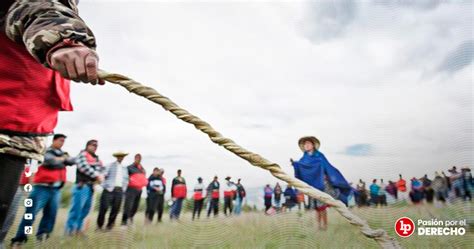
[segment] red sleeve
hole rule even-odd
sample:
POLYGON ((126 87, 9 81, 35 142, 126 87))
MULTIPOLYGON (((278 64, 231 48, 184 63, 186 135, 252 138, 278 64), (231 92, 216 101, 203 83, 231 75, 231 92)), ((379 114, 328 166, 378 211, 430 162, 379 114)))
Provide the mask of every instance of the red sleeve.
POLYGON ((30 181, 29 182, 29 177, 26 177, 25 172, 29 172, 30 168, 29 166, 26 166, 24 170, 22 171, 20 179, 20 185, 25 185, 29 183, 30 181))

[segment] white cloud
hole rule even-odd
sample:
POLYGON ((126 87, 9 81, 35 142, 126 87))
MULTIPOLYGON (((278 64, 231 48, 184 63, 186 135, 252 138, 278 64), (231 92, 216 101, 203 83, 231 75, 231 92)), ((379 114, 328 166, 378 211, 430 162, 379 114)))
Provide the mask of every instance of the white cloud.
MULTIPOLYGON (((289 157, 297 158, 301 155, 295 141, 302 135, 316 135, 322 142, 321 151, 351 180, 377 178, 396 178, 399 173, 419 176, 455 165, 472 165, 472 63, 449 75, 437 70, 446 57, 472 35, 470 3, 457 3, 423 6, 402 6, 359 3, 343 10, 352 11, 341 16, 337 13, 331 17, 335 24, 345 26, 334 30, 332 24, 321 30, 338 33, 329 37, 319 31, 312 33, 310 41, 304 25, 317 29, 320 24, 311 22, 320 20, 321 10, 306 8, 306 2, 250 3, 237 2, 223 3, 195 2, 100 2, 83 0, 80 6, 81 14, 94 31, 98 40, 102 68, 127 75, 158 90, 192 113, 211 123, 214 127, 246 148, 282 165, 290 174, 289 157), (366 144, 373 148, 370 155, 356 157, 339 153, 354 144, 366 144)), ((209 181, 213 175, 240 177, 248 187, 258 187, 276 181, 269 173, 254 167, 211 143, 207 137, 160 108, 111 84, 103 87, 96 87, 74 84, 73 99, 76 112, 61 115, 58 131, 68 134, 67 150, 74 153, 83 147, 86 140, 93 137, 100 140, 99 154, 108 162, 112 160, 111 153, 118 149, 142 153, 148 172, 156 166, 165 168, 169 179, 179 167, 192 185, 198 175, 209 181)))

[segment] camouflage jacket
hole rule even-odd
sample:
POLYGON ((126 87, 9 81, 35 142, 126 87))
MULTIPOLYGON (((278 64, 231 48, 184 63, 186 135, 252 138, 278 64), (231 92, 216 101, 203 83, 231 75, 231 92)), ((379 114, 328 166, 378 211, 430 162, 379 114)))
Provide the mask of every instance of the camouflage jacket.
MULTIPOLYGON (((48 67, 46 57, 49 50, 65 39, 71 39, 80 42, 89 47, 95 49, 96 43, 92 32, 86 25, 83 20, 79 17, 76 0, 1 0, 0 5, 0 32, 4 32, 9 38, 18 43, 24 44, 29 53, 40 63, 48 67)), ((22 136, 0 133, 0 153, 6 153, 42 161, 46 146, 45 147, 46 136, 22 136)))
POLYGON ((64 39, 71 39, 80 42, 89 47, 94 48, 96 47, 95 39, 92 32, 78 15, 76 0, 1 0, 7 2, 1 4, 0 11, 0 26, 9 38, 18 43, 23 43, 31 55, 41 63, 47 66, 46 59, 46 55, 49 50, 64 39))

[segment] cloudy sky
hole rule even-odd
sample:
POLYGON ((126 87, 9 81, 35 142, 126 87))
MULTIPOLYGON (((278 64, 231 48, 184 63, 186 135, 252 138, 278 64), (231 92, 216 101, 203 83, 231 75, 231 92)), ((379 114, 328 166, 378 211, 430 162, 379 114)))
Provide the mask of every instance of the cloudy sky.
MULTIPOLYGON (((420 176, 455 165, 464 166, 473 164, 473 119, 472 63, 474 50, 471 1, 375 1, 237 2, 107 1, 81 0, 80 12, 97 37, 101 68, 127 75, 158 90, 192 113, 211 123, 215 128, 241 145, 281 165, 290 174, 294 174, 288 159, 302 156, 297 146, 298 137, 313 134, 321 140, 321 150, 336 167, 351 181, 375 178, 395 179, 399 172, 407 176, 420 176)), ((57 131, 69 135, 65 150, 75 155, 91 137, 99 140, 99 154, 105 162, 112 162, 112 151, 125 150, 131 153, 142 153, 147 171, 157 166, 165 168, 168 178, 174 176, 177 169, 182 169, 189 183, 194 184, 198 175, 207 180, 214 175, 240 177, 247 188, 259 188, 264 184, 277 182, 269 173, 253 166, 210 142, 207 137, 157 106, 112 84, 100 87, 74 83, 72 91, 75 112, 61 114, 57 131)))

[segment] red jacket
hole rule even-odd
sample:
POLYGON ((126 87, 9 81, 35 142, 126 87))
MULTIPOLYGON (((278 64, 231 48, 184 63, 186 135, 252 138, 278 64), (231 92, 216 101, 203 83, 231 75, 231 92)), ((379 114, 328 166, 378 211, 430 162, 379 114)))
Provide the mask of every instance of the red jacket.
POLYGON ((34 176, 33 183, 39 184, 40 183, 44 183, 49 184, 59 182, 66 182, 66 173, 67 171, 65 167, 60 169, 50 169, 46 167, 42 166, 38 166, 38 170, 34 176))
POLYGON ((21 176, 20 177, 20 185, 23 186, 29 183, 29 181, 30 177, 27 177, 25 174, 25 172, 30 172, 31 168, 30 166, 25 166, 25 168, 22 172, 21 176))
POLYGON ((200 200, 204 199, 203 194, 203 190, 195 190, 194 193, 193 197, 195 201, 196 200, 200 200))
POLYGON ((128 187, 131 188, 135 189, 140 190, 148 184, 148 180, 144 169, 143 166, 133 164, 129 166, 128 165, 129 179, 128 187))
POLYGON ((62 162, 58 161, 53 158, 58 157, 62 157, 65 153, 60 149, 55 149, 51 147, 46 151, 44 158, 43 164, 39 166, 37 171, 33 179, 33 183, 38 184, 55 184, 59 183, 62 186, 66 181, 66 168, 68 165, 72 165, 76 162, 75 158, 70 158, 62 162))
POLYGON ((47 68, 40 64, 28 53, 23 44, 19 44, 9 40, 3 32, 0 32, 0 123, 0 130, 6 132, 33 134, 47 134, 52 133, 57 123, 57 118, 59 110, 71 111, 72 107, 69 96, 70 90, 69 80, 64 79, 57 72, 47 68))

